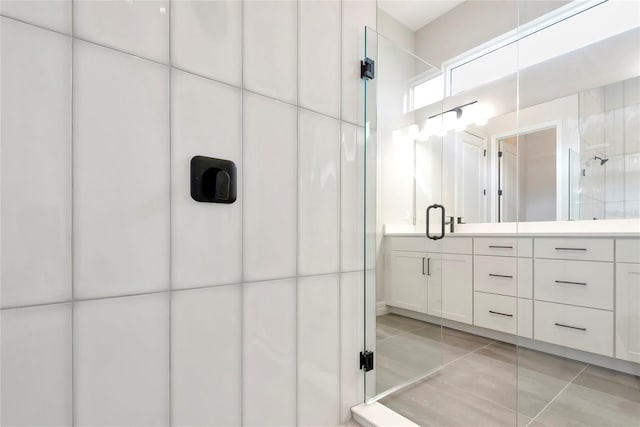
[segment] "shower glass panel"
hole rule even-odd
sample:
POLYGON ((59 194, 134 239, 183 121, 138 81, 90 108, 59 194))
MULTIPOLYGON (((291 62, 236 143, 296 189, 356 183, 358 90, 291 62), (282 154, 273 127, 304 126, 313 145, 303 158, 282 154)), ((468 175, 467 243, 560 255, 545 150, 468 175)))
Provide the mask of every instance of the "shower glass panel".
MULTIPOLYGON (((556 161, 540 163, 533 167, 534 182, 539 186, 551 176, 556 176, 557 221, 617 219, 638 217, 637 198, 640 181, 634 161, 639 158, 640 50, 640 3, 620 1, 569 3, 561 20, 542 22, 532 33, 518 41, 519 108, 518 137, 521 143, 533 128, 556 127, 556 161)), ((544 252, 544 243, 553 237, 522 234, 525 216, 521 209, 518 213, 519 240, 533 243, 533 269, 519 262, 518 278, 533 277, 527 282, 518 283, 517 409, 521 425, 631 426, 640 424, 640 380, 637 362, 638 334, 638 265, 617 262, 615 258, 630 251, 614 250, 613 235, 590 240, 580 236, 573 237, 552 251, 544 252), (611 257, 594 254, 589 242, 600 246, 611 245, 611 257), (570 251, 578 251, 591 254, 581 257, 570 251)), ((518 162, 518 177, 532 173, 532 164, 518 162)), ((536 196, 539 200, 552 192, 545 189, 536 196)), ((544 142, 536 142, 539 152, 544 151, 544 142)))
MULTIPOLYGON (((374 368, 365 374, 365 395, 367 401, 380 399, 429 375, 442 366, 442 325, 443 305, 457 306, 453 296, 443 292, 442 284, 456 267, 442 254, 442 232, 447 206, 443 208, 442 175, 443 137, 435 134, 427 135, 426 122, 429 117, 442 113, 443 88, 436 85, 430 92, 421 84, 441 76, 441 72, 367 27, 365 57, 373 63, 375 76, 364 79, 365 93, 364 131, 365 135, 365 206, 364 247, 365 251, 365 349, 374 352, 374 368), (409 238, 392 239, 396 229, 410 230, 409 238), (426 238, 425 218, 429 205, 429 232, 432 238, 426 238), (385 312, 376 315, 376 304, 385 307, 385 312)), ((440 114, 431 122, 443 120, 440 114)))

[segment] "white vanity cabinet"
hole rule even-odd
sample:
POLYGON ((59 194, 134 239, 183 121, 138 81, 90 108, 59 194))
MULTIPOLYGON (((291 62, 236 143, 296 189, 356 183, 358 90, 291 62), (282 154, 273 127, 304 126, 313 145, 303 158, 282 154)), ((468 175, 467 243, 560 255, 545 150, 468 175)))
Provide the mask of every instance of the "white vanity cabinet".
POLYGON ((473 294, 472 257, 471 253, 472 249, 471 238, 446 238, 442 241, 432 241, 425 237, 415 237, 391 237, 388 243, 387 259, 386 302, 388 306, 397 307, 461 322, 471 324, 473 316, 472 298, 473 294))
POLYGON ((640 239, 617 239, 616 244, 616 308, 615 312, 616 332, 615 346, 616 346, 616 358, 640 363, 640 239))

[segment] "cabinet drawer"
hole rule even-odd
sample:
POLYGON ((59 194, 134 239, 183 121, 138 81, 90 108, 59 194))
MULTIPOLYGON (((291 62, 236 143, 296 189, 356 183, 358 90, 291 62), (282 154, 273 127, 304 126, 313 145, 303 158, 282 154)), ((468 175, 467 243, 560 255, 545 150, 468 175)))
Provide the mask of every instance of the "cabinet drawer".
POLYGON ((484 292, 474 292, 474 325, 503 332, 512 334, 516 334, 517 326, 516 316, 517 310, 517 299, 513 297, 483 293, 484 292))
POLYGON ((390 246, 392 251, 398 251, 421 252, 426 252, 426 245, 427 237, 397 237, 393 236, 395 237, 390 237, 391 241, 391 245, 390 246))
POLYGON ((531 258, 496 257, 490 256, 474 256, 474 290, 512 296, 528 298, 532 298, 533 275, 531 258))
POLYGON ((640 263, 640 239, 616 239, 616 262, 635 263, 640 263))
POLYGON ((541 300, 603 309, 608 310, 613 310, 613 290, 614 286, 613 263, 535 259, 535 300, 541 300))
POLYGON ((482 238, 474 238, 474 254, 479 255, 509 256, 532 257, 532 239, 528 238, 504 238, 484 237, 482 238))
POLYGON ((536 238, 534 244, 535 258, 545 258, 575 260, 606 261, 613 261, 613 239, 607 239, 568 238, 536 238))
POLYGON ((472 255, 472 238, 458 237, 445 237, 442 241, 442 252, 450 254, 465 254, 472 255))
POLYGON ((613 357, 613 312, 537 301, 534 306, 535 318, 535 339, 559 345, 575 348, 581 350, 613 357))

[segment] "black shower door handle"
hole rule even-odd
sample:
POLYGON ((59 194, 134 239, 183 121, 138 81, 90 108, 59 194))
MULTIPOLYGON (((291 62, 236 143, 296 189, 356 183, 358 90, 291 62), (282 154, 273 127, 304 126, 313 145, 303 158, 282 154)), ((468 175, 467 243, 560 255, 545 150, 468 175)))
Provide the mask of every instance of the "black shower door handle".
POLYGON ((438 240, 444 238, 445 234, 445 210, 444 205, 434 204, 427 207, 426 212, 426 237, 433 240, 438 240), (441 218, 441 230, 440 235, 433 235, 435 236, 430 235, 430 218, 429 214, 431 209, 441 209, 442 213, 441 218))

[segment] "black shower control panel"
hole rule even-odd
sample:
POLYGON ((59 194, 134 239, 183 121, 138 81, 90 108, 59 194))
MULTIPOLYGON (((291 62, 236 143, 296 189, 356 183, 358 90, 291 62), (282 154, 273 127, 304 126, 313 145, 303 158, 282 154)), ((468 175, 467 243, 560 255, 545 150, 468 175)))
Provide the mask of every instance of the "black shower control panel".
POLYGON ((196 156, 191 159, 191 197, 196 201, 210 203, 220 203, 229 204, 235 202, 237 191, 237 172, 235 163, 229 160, 220 159, 201 156, 196 156))

